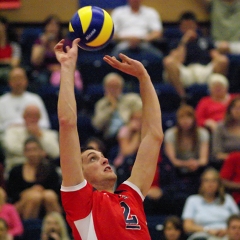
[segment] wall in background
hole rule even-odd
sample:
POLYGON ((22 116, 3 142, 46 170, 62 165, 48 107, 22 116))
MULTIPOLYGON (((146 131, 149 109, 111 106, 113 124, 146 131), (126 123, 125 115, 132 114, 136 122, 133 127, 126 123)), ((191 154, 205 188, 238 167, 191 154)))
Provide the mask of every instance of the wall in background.
MULTIPOLYGON (((20 23, 40 23, 50 14, 57 14, 60 18, 62 22, 67 23, 72 16, 79 7, 79 0, 21 0, 22 5, 21 8, 12 10, 0 10, 0 14, 8 18, 9 22, 20 23)), ((154 7, 160 14, 163 22, 171 23, 172 22, 176 22, 178 19, 180 14, 185 10, 190 10, 195 12, 200 22, 208 21, 208 15, 206 11, 200 1, 186 0, 143 0, 143 4, 154 7)))

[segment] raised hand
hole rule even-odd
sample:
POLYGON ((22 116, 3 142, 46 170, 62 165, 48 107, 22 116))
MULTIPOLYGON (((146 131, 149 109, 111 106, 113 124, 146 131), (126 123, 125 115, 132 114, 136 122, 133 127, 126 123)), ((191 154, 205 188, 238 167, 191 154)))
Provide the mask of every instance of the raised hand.
POLYGON ((104 61, 105 61, 110 65, 115 68, 125 73, 129 74, 138 78, 146 74, 147 74, 147 72, 142 63, 136 60, 130 58, 125 55, 120 53, 119 56, 122 61, 117 60, 115 57, 112 57, 108 55, 104 56, 104 61))
POLYGON ((72 44, 72 47, 66 46, 66 53, 63 48, 64 42, 65 40, 63 39, 59 42, 58 42, 54 48, 54 49, 56 56, 57 60, 62 64, 64 63, 68 64, 72 64, 75 66, 77 58, 78 52, 78 42, 81 40, 78 38, 74 40, 72 44))

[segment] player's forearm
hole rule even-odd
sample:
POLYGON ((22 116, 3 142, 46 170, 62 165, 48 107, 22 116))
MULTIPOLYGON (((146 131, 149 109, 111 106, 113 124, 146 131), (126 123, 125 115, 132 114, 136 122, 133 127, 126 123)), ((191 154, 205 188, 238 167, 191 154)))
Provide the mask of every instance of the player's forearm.
POLYGON ((155 90, 147 71, 145 71, 143 75, 139 77, 140 87, 140 93, 143 105, 142 125, 141 138, 145 137, 147 133, 151 133, 157 137, 162 139, 163 137, 161 118, 161 114, 159 101, 155 90))
POLYGON ((58 115, 60 124, 62 120, 74 124, 76 123, 77 116, 76 111, 76 102, 74 92, 74 76, 75 66, 68 66, 65 65, 61 66, 61 78, 59 95, 58 104, 58 115))

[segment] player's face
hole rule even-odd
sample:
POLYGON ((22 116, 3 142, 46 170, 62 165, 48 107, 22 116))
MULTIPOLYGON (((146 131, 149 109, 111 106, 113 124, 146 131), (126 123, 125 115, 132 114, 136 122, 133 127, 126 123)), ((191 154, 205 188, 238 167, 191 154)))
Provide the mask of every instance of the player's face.
POLYGON ((108 159, 104 157, 102 153, 98 151, 90 149, 82 153, 83 173, 85 178, 88 182, 94 186, 98 186, 102 184, 104 184, 109 181, 114 181, 114 183, 116 179, 116 175, 109 164, 108 159))

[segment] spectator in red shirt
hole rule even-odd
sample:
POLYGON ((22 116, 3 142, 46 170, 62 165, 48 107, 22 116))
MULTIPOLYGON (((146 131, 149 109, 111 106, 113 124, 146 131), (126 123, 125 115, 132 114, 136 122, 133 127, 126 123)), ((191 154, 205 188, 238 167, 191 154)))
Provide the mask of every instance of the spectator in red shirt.
POLYGON ((223 75, 216 73, 215 73, 210 76, 208 86, 210 95, 202 98, 199 102, 196 107, 196 116, 197 124, 200 126, 208 128, 212 133, 214 131, 216 127, 218 122, 224 119, 225 114, 227 107, 229 103, 236 95, 237 94, 229 94, 228 90, 229 86, 228 79, 223 75))
POLYGON ((238 205, 239 207, 240 205, 240 152, 231 152, 228 157, 224 162, 220 172, 220 176, 225 187, 229 190, 230 190, 234 199, 238 205))

